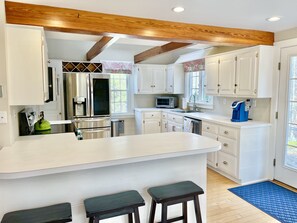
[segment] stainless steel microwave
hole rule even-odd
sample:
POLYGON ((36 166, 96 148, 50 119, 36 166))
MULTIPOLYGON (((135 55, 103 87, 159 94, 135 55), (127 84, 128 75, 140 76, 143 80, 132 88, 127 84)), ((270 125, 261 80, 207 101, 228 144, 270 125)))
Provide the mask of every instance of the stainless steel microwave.
POLYGON ((177 106, 177 98, 175 97, 156 97, 155 102, 156 109, 157 108, 176 108, 177 106))

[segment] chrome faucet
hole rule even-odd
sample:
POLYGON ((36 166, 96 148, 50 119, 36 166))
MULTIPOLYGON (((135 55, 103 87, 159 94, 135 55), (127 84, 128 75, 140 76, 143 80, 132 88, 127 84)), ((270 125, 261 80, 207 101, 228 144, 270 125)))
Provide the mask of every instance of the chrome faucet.
POLYGON ((200 110, 196 103, 196 94, 192 94, 190 97, 189 101, 191 102, 192 96, 194 98, 193 109, 193 111, 200 111, 200 110))

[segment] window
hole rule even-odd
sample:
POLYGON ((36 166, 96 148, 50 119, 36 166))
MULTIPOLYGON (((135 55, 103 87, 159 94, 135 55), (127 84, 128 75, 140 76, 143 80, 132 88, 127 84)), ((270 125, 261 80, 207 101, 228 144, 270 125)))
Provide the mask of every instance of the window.
POLYGON ((130 109, 130 101, 129 78, 129 74, 112 74, 110 75, 111 95, 111 103, 110 101, 111 107, 111 113, 128 113, 130 109))
POLYGON ((194 103, 194 102, 200 105, 212 105, 213 103, 213 97, 211 96, 207 96, 205 92, 205 86, 204 88, 205 82, 205 71, 199 71, 195 72, 188 72, 188 81, 189 79, 188 87, 189 85, 188 92, 188 98, 190 103, 194 103))

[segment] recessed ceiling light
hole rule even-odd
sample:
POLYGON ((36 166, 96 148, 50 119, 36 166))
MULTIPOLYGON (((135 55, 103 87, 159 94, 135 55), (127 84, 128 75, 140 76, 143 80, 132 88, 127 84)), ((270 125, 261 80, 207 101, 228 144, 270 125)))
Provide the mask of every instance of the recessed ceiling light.
POLYGON ((184 10, 184 8, 179 6, 180 7, 176 7, 172 8, 172 12, 173 11, 177 13, 183 12, 184 10))
POLYGON ((266 20, 270 22, 275 22, 280 20, 282 18, 275 16, 273 17, 267 18, 266 20))

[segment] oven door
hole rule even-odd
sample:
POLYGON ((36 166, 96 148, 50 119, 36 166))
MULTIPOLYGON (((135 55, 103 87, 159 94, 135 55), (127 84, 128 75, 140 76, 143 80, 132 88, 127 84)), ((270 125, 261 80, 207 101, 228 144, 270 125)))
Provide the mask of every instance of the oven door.
POLYGON ((107 128, 101 128, 85 129, 80 129, 80 134, 83 140, 89 139, 106 138, 111 137, 111 128, 109 127, 105 127, 107 128))

